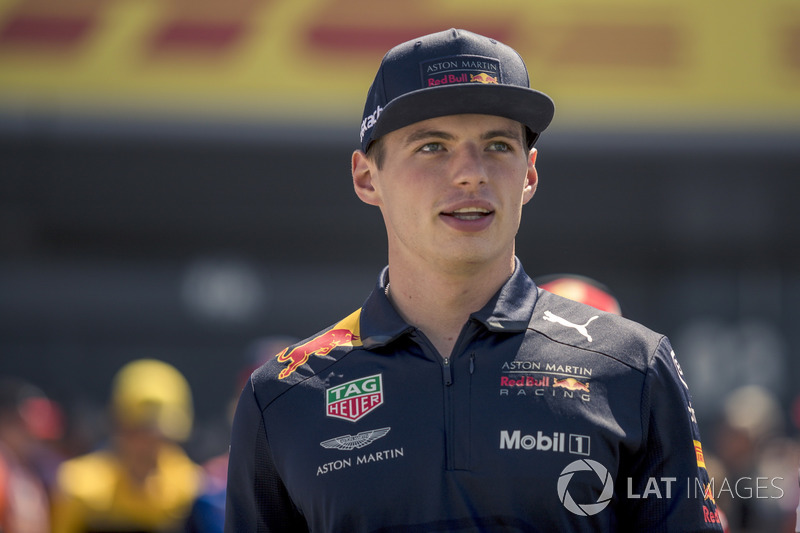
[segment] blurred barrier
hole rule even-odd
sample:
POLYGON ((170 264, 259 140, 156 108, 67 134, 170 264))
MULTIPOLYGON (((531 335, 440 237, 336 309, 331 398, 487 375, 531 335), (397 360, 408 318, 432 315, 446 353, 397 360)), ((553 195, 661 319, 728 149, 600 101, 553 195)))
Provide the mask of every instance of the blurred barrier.
POLYGON ((276 121, 286 123, 353 122, 360 114, 363 97, 385 50, 400 41, 449 27, 463 27, 498 38, 521 51, 534 77, 531 85, 557 97, 557 127, 618 125, 683 127, 688 124, 714 128, 797 127, 800 121, 800 5, 794 0, 725 3, 672 0, 596 2, 585 0, 531 3, 518 0, 489 3, 472 0, 446 1, 407 0, 403 2, 351 0, 0 0, 0 114, 24 113, 140 116, 204 117, 238 121, 276 121))

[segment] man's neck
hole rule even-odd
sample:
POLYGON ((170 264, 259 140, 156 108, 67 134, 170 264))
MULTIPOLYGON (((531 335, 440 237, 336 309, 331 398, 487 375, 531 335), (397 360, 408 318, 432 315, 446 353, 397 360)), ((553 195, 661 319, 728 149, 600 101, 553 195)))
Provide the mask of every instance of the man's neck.
POLYGON ((471 314, 484 306, 507 280, 513 272, 514 262, 512 257, 506 263, 501 262, 481 268, 463 269, 457 273, 450 269, 411 268, 399 262, 393 263, 390 257, 389 272, 389 286, 387 293, 391 302, 407 322, 423 331, 442 357, 450 356, 461 330, 471 314))

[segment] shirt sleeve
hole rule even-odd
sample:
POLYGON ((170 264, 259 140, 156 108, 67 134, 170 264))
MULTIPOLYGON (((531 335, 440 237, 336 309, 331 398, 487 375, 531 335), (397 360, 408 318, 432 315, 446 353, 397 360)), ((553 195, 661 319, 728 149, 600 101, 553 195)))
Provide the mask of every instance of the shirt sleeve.
POLYGON ((284 484, 279 475, 269 446, 263 417, 250 380, 240 396, 233 422, 228 470, 224 533, 255 532, 261 533, 300 532, 308 530, 304 520, 292 502, 284 484))
POLYGON ((668 339, 664 338, 658 346, 648 366, 642 396, 642 412, 643 440, 642 447, 630 460, 628 469, 623 470, 621 482, 623 513, 623 531, 638 531, 691 532, 722 531, 703 457, 701 442, 688 387, 668 339))

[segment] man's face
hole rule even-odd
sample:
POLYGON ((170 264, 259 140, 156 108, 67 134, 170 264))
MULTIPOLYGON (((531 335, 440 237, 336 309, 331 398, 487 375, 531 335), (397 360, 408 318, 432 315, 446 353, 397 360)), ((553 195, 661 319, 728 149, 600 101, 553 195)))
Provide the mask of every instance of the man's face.
POLYGON ((528 202, 535 192, 537 177, 534 166, 535 152, 528 152, 522 125, 510 119, 486 115, 454 115, 425 120, 389 133, 382 139, 384 154, 382 168, 357 151, 353 158, 353 173, 356 192, 362 200, 381 209, 388 233, 390 262, 399 260, 433 262, 450 269, 496 261, 509 261, 514 254, 514 239, 519 226, 522 205, 528 202))

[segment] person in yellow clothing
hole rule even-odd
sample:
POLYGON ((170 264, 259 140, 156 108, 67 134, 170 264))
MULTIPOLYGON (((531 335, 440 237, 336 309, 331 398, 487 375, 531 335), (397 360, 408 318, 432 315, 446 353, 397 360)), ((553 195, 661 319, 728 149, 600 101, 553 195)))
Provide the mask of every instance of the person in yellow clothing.
POLYGON ((140 359, 126 364, 116 375, 112 384, 111 411, 113 428, 108 447, 64 462, 58 472, 58 485, 53 507, 53 533, 111 532, 115 531, 162 532, 180 531, 191 505, 202 485, 202 468, 189 458, 179 444, 187 439, 191 430, 193 415, 191 391, 185 378, 176 368, 164 362, 151 359, 140 359))

